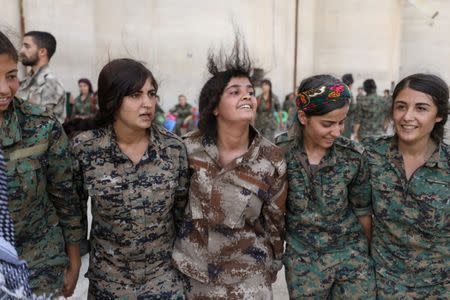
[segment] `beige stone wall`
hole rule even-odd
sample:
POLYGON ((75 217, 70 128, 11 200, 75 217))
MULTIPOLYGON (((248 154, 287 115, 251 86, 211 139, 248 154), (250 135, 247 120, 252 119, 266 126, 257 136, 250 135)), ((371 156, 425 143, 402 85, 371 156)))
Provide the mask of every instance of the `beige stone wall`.
MULTIPOLYGON (((96 84, 96 79, 101 68, 109 59, 126 56, 145 61, 160 83, 160 91, 164 108, 169 109, 177 100, 177 94, 184 93, 193 103, 198 96, 201 87, 208 78, 206 70, 206 55, 210 47, 231 46, 233 39, 233 23, 239 27, 257 64, 268 72, 266 76, 272 79, 275 93, 281 98, 292 89, 294 82, 295 0, 132 0, 23 0, 25 23, 25 30, 44 30, 52 32, 58 40, 58 49, 51 63, 53 68, 68 90, 77 93, 76 80, 81 77, 88 77, 96 84)), ((450 78, 450 39, 446 31, 450 24, 450 0, 430 0, 441 12, 431 27, 427 23, 429 16, 425 16, 407 0, 299 0, 297 64, 297 86, 302 78, 313 74, 330 73, 339 77, 345 72, 352 72, 356 80, 355 89, 365 78, 372 77, 377 81, 380 93, 400 77, 413 72, 426 71, 440 74, 449 82, 450 78)), ((8 28, 8 34, 18 40, 20 30, 19 7, 20 1, 0 0, 1 11, 0 28, 8 28)))

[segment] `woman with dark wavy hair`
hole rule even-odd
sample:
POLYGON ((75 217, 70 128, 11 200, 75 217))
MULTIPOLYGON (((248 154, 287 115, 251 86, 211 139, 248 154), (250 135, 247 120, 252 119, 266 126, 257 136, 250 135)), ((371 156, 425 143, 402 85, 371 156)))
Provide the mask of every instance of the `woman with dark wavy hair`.
POLYGON ((232 54, 227 57, 222 54, 217 57, 210 54, 208 64, 209 70, 212 76, 201 90, 199 104, 200 113, 199 130, 187 135, 184 141, 187 148, 191 175, 189 197, 179 236, 174 247, 173 260, 177 268, 186 275, 188 282, 187 299, 271 299, 272 293, 271 284, 275 281, 277 272, 281 267, 281 259, 283 251, 284 206, 287 190, 285 164, 280 149, 259 134, 251 124, 256 110, 256 101, 253 85, 250 78, 251 64, 245 46, 241 54, 240 44, 237 38, 232 54))
POLYGON ((449 90, 447 84, 437 76, 429 74, 415 74, 405 78, 398 83, 394 90, 391 112, 395 130, 395 136, 372 139, 365 141, 369 161, 372 192, 374 229, 371 250, 375 265, 377 293, 378 299, 447 299, 450 291, 449 265, 450 261, 450 229, 449 225, 450 209, 450 147, 443 142, 444 126, 447 121, 449 105, 449 90))

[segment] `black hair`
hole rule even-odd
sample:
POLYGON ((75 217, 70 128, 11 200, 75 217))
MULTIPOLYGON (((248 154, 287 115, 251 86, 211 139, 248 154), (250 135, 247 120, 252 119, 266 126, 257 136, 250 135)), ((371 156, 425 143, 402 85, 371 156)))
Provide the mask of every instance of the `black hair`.
POLYGON ((131 95, 139 91, 143 86, 148 78, 156 91, 159 88, 152 72, 141 63, 132 59, 126 58, 120 58, 111 61, 103 67, 99 75, 98 82, 98 98, 99 110, 96 115, 95 119, 97 126, 102 127, 113 123, 115 119, 115 114, 121 107, 124 97, 131 95))
MULTIPOLYGON (((81 78, 78 80, 78 84, 83 83, 87 84, 89 89, 89 93, 92 94, 93 94, 94 91, 93 90, 92 84, 90 80, 86 78, 81 78)), ((81 95, 81 92, 80 93, 81 95)))
POLYGON ((417 73, 409 76, 401 80, 395 87, 392 97, 393 99, 391 109, 391 116, 393 111, 393 106, 396 98, 401 91, 406 88, 421 92, 430 96, 437 109, 437 116, 443 119, 439 122, 435 123, 434 127, 431 133, 431 137, 437 144, 443 139, 445 122, 447 122, 449 110, 449 90, 448 86, 444 80, 437 76, 432 74, 417 73))
POLYGON ((347 73, 342 76, 342 82, 348 86, 349 86, 354 83, 354 81, 353 77, 351 73, 347 73))
POLYGON ((39 31, 30 31, 26 33, 25 33, 24 37, 28 36, 32 37, 33 40, 36 44, 38 48, 45 48, 47 51, 47 55, 49 60, 54 54, 56 50, 56 45, 57 43, 55 37, 51 34, 47 32, 39 31))
POLYGON ((208 72, 213 75, 205 84, 201 90, 199 98, 199 121, 198 125, 200 134, 205 136, 211 141, 215 141, 217 137, 217 121, 214 112, 215 108, 219 105, 220 100, 225 88, 232 78, 237 77, 246 77, 253 85, 250 75, 252 68, 252 63, 245 43, 241 44, 239 36, 237 33, 232 52, 228 56, 224 52, 222 48, 216 56, 210 49, 208 57, 208 72))
POLYGON ((377 86, 376 85, 375 81, 372 79, 366 79, 363 83, 363 88, 366 93, 367 94, 371 94, 376 93, 377 86))
POLYGON ((0 31, 0 54, 5 54, 7 55, 17 63, 18 61, 18 55, 17 51, 10 40, 4 33, 0 31))
MULTIPOLYGON (((272 90, 272 84, 270 80, 271 79, 266 78, 261 81, 261 88, 263 84, 267 84, 269 87, 269 98, 266 100, 268 100, 267 109, 270 109, 272 106, 273 93, 272 90)), ((258 103, 258 108, 257 106, 258 111, 260 111, 262 107, 261 108, 260 103, 258 103)), ((258 102, 260 102, 259 99, 258 102)), ((262 98, 262 95, 261 96, 262 98)))
MULTIPOLYGON (((335 77, 330 75, 323 74, 321 75, 317 75, 309 77, 303 80, 298 88, 297 92, 299 93, 314 89, 324 85, 343 84, 339 79, 335 77)), ((320 106, 317 108, 310 109, 304 113, 307 116, 318 116, 326 114, 332 111, 343 107, 349 104, 349 102, 341 101, 336 101, 324 106, 320 106)))

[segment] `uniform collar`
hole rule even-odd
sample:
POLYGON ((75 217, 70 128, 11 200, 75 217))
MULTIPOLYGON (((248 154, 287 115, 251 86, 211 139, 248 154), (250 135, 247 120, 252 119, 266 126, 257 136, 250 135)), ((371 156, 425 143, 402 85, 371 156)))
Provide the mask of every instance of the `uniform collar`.
POLYGON ((20 124, 19 117, 16 111, 17 109, 17 98, 14 98, 11 102, 8 108, 4 113, 3 123, 0 126, 0 131, 1 141, 2 147, 7 147, 12 145, 23 139, 22 138, 22 132, 20 124))
POLYGON ((47 64, 43 66, 35 73, 34 74, 32 69, 29 73, 28 71, 28 76, 20 83, 22 84, 24 88, 28 88, 30 86, 34 84, 38 85, 42 85, 44 83, 46 75, 50 73, 49 64, 47 64))
MULTIPOLYGON (((250 136, 253 135, 254 137, 246 153, 243 155, 237 158, 232 162, 226 166, 226 169, 231 169, 243 163, 251 162, 257 159, 259 155, 261 146, 262 138, 261 134, 252 126, 250 124, 250 136)), ((201 143, 205 151, 215 163, 219 166, 221 166, 220 162, 218 149, 216 143, 216 141, 203 135, 201 139, 201 143)))

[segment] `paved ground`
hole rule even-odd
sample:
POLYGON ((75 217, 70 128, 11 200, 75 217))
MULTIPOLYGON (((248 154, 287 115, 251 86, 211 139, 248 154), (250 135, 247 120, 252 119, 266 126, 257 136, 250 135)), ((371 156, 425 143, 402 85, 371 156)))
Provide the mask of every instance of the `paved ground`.
MULTIPOLYGON (((87 270, 89 259, 87 254, 82 259, 82 267, 80 271, 80 275, 78 283, 73 297, 69 298, 75 300, 83 300, 87 299, 88 284, 88 280, 84 276, 87 270)), ((286 287, 284 275, 284 269, 278 273, 278 281, 274 284, 273 288, 274 300, 285 300, 289 299, 288 294, 286 287)))

